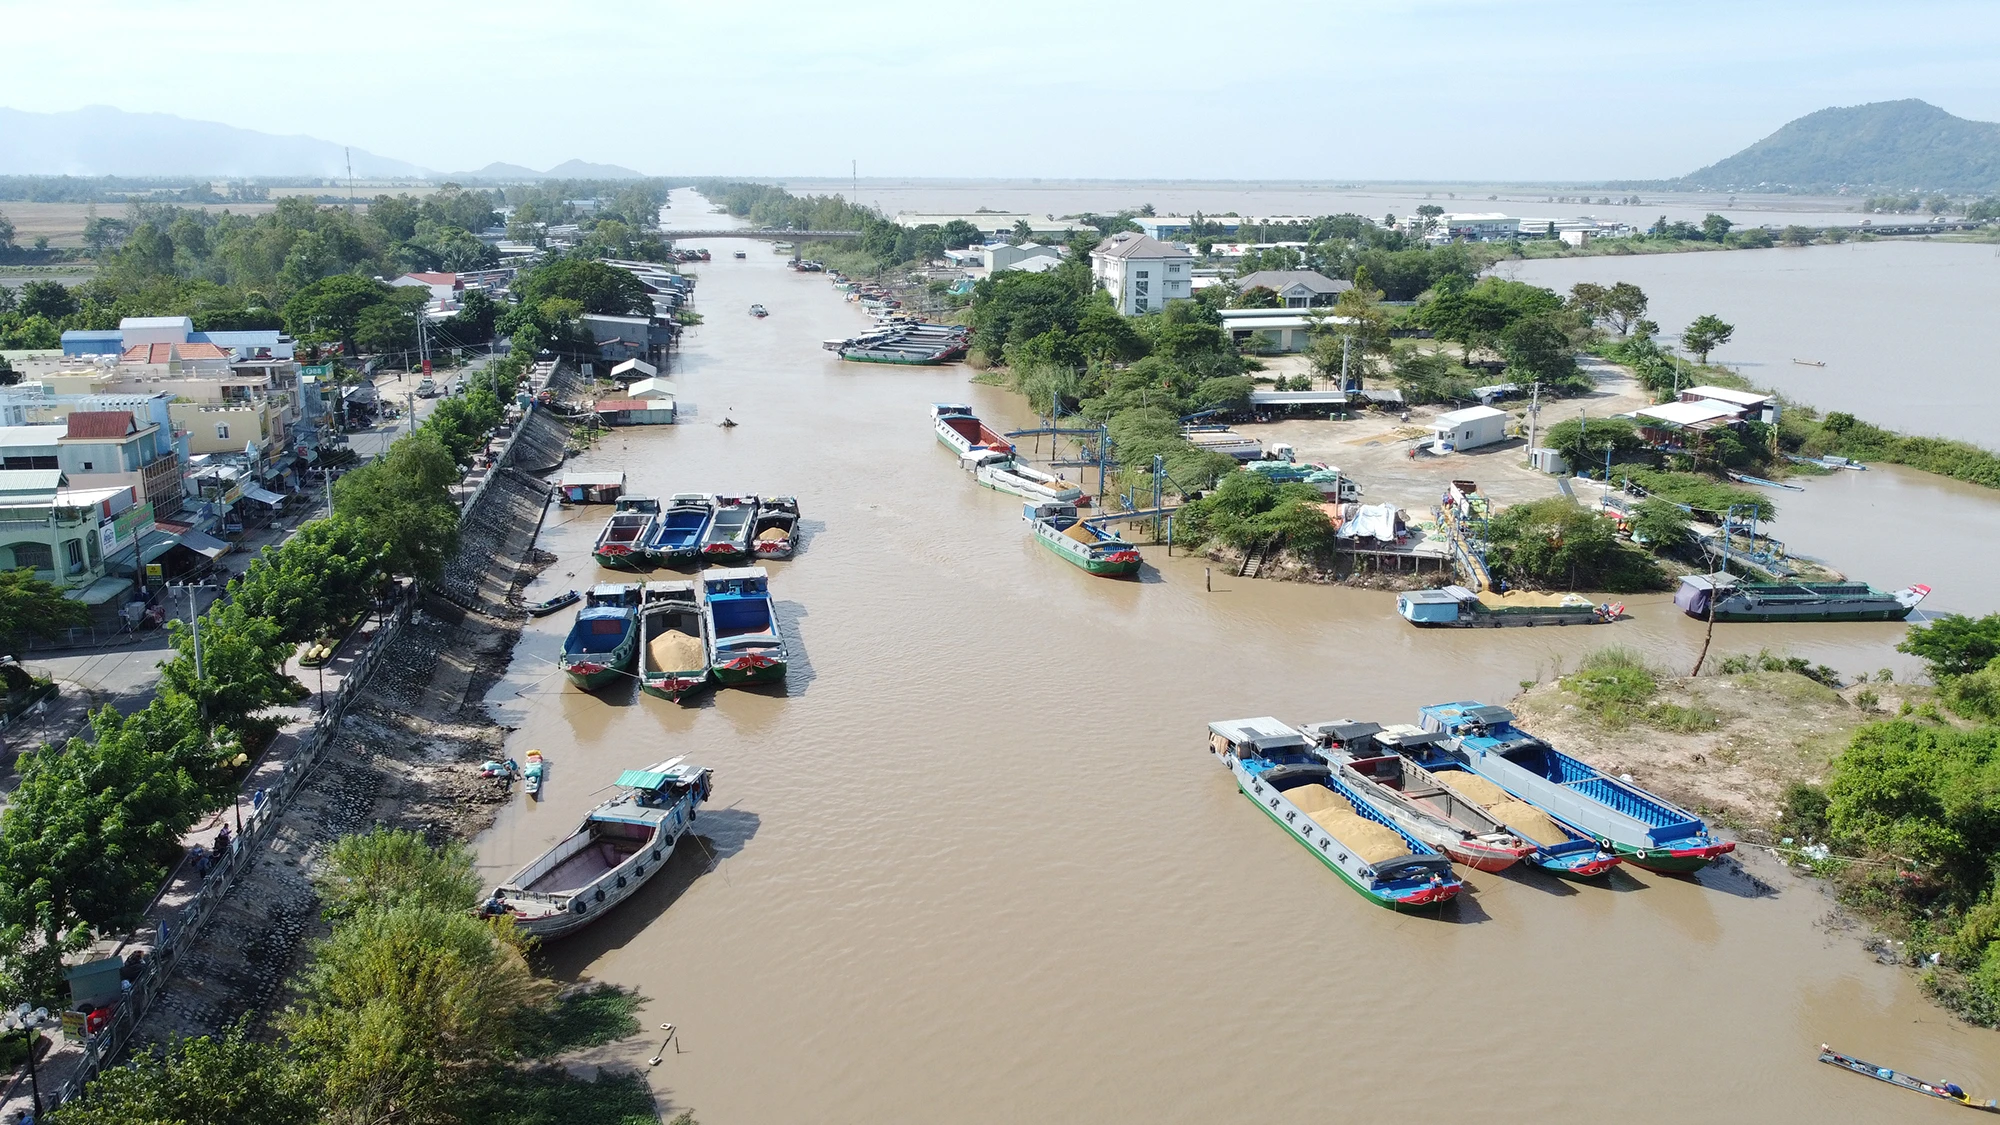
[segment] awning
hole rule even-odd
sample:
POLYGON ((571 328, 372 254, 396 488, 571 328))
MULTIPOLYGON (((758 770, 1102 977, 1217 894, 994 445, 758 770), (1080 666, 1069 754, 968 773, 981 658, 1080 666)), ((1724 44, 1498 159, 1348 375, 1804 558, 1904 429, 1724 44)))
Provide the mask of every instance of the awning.
POLYGON ((284 496, 256 486, 252 486, 245 489, 243 494, 245 498, 254 500, 272 507, 280 506, 285 500, 284 496))
POLYGON ((181 545, 212 560, 228 552, 231 548, 230 544, 197 530, 190 530, 180 535, 181 545))
POLYGON ((182 542, 182 537, 174 534, 148 534, 139 560, 143 563, 151 563, 182 542))

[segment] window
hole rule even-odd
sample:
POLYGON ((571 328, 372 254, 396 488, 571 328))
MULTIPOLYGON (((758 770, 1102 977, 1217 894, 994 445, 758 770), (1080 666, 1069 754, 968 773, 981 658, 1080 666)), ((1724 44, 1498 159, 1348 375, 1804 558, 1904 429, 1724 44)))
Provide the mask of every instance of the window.
POLYGON ((1144 297, 1138 297, 1134 303, 1135 310, 1142 313, 1148 311, 1148 300, 1144 297))
POLYGON ((1145 270, 1138 270, 1135 275, 1137 278, 1144 279, 1149 277, 1149 272, 1145 270))
POLYGON ((218 423, 215 428, 216 430, 216 436, 218 440, 226 440, 230 438, 229 427, 227 424, 218 423))
POLYGON ((1148 295, 1149 291, 1149 282, 1143 280, 1135 282, 1135 293, 1142 297, 1148 295))
POLYGON ((0 467, 9 470, 40 469, 54 469, 60 467, 57 456, 7 456, 0 463, 0 467))
POLYGON ((24 542, 11 545, 15 567, 31 567, 38 570, 54 570, 53 552, 47 544, 24 542))
POLYGON ((88 472, 93 470, 93 462, 89 461, 84 461, 82 464, 82 471, 88 472))
POLYGON ((81 541, 74 539, 65 542, 68 573, 72 575, 80 573, 85 569, 83 550, 81 541))
POLYGON ((1181 267, 1179 263, 1169 263, 1167 266, 1167 272, 1170 274, 1175 274, 1180 272, 1181 267))

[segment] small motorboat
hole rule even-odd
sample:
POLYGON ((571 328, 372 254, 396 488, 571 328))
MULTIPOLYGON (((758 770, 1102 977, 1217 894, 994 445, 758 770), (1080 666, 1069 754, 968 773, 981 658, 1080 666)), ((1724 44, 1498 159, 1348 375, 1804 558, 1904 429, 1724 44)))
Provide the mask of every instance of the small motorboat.
POLYGON ((733 256, 735 259, 742 260, 747 258, 747 254, 742 251, 736 251, 733 256))
POLYGON ((1820 1046, 1819 1061, 1918 1093, 1990 1112, 2000 1112, 2000 1101, 1990 1100, 1976 1101, 1954 1082, 1933 1083, 1834 1051, 1826 1043, 1820 1046))
POLYGON ((577 590, 570 589, 552 597, 528 604, 526 608, 530 616, 539 617, 551 614, 578 601, 581 596, 577 590))
POLYGON ((1822 368, 1827 366, 1826 362, 1806 359, 1794 358, 1791 360, 1796 365, 1808 366, 1822 368))
POLYGON ((749 311, 750 315, 754 317, 761 318, 768 316, 768 310, 762 304, 751 304, 749 311))
POLYGON ((547 768, 546 760, 539 749, 532 749, 526 753, 526 763, 523 769, 524 790, 529 796, 538 798, 545 776, 547 768))

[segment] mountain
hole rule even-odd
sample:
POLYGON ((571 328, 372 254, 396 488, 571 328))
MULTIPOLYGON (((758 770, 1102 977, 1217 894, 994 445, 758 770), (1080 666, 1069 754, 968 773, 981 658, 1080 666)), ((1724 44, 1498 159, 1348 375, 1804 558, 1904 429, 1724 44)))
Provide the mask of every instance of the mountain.
POLYGON ((591 163, 573 159, 542 173, 520 165, 496 162, 478 170, 452 173, 436 178, 455 181, 515 182, 570 179, 579 180, 616 180, 644 178, 644 174, 621 166, 591 163))
POLYGON ((1984 193, 2000 191, 2000 124, 1965 120, 1918 99, 1907 99, 1824 109, 1795 120, 1738 153, 1668 184, 1684 190, 1828 190, 1843 186, 1897 190, 1984 193))
MULTIPOLYGON (((87 176, 345 177, 348 153, 338 144, 305 136, 281 136, 159 113, 130 113, 106 106, 90 106, 72 112, 38 113, 0 108, 0 174, 63 174, 87 176)), ((354 176, 373 178, 416 178, 425 175, 420 167, 358 149, 351 150, 354 176)))

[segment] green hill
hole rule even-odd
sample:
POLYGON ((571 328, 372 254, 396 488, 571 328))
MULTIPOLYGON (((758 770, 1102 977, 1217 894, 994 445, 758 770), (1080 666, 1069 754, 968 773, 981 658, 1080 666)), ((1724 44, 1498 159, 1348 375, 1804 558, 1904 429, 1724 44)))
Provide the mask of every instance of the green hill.
POLYGON ((1670 183, 1681 190, 1822 191, 1842 187, 1983 194, 2000 191, 2000 124, 1964 120, 1919 99, 1823 109, 1788 123, 1768 137, 1723 160, 1670 183))

